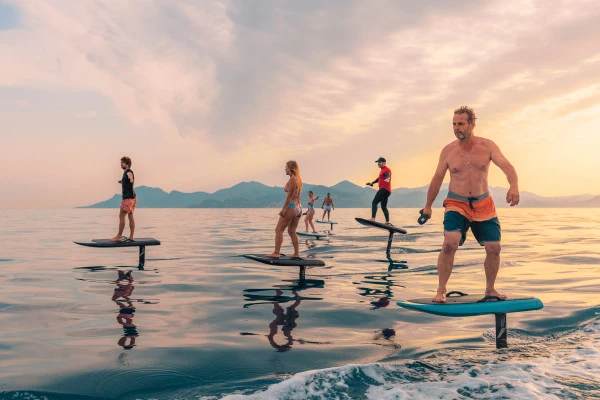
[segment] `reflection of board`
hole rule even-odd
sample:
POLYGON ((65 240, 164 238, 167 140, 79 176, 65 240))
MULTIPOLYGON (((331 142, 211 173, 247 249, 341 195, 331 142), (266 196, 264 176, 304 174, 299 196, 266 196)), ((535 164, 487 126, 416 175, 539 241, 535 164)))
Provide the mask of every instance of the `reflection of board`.
POLYGON ((375 227, 387 230, 391 233, 399 233, 406 234, 407 232, 405 229, 390 225, 387 225, 383 223, 371 221, 366 219, 360 218, 355 218, 356 221, 363 225, 368 226, 375 227))
POLYGON ((300 232, 296 232, 299 237, 316 239, 320 239, 328 236, 327 234, 315 233, 300 232))
POLYGON ((543 304, 539 298, 520 296, 511 297, 505 300, 499 300, 496 298, 492 298, 485 300, 483 295, 464 295, 460 296, 448 295, 445 303, 433 303, 430 297, 396 302, 400 306, 412 310, 424 312, 442 316, 459 317, 483 315, 488 314, 500 314, 537 310, 543 308, 543 304))
POLYGON ((265 255, 259 255, 247 254, 242 256, 243 257, 266 264, 282 266, 294 266, 298 267, 313 266, 325 266, 325 264, 322 260, 314 259, 293 258, 288 256, 282 255, 277 259, 268 257, 265 255))
POLYGON ((112 242, 108 239, 94 239, 89 242, 73 242, 79 245, 90 247, 104 248, 125 247, 131 247, 150 246, 161 245, 160 241, 153 238, 140 238, 133 241, 119 242, 112 242))

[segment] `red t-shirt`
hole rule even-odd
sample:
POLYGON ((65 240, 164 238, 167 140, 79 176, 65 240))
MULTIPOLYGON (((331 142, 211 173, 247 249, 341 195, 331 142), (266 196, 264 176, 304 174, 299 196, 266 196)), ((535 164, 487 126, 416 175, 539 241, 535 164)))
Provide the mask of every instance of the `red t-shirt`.
POLYGON ((391 185, 391 170, 386 166, 384 166, 381 170, 379 176, 378 184, 380 189, 382 188, 385 189, 391 193, 392 192, 391 185), (385 179, 389 179, 388 183, 387 181, 386 183, 385 179))

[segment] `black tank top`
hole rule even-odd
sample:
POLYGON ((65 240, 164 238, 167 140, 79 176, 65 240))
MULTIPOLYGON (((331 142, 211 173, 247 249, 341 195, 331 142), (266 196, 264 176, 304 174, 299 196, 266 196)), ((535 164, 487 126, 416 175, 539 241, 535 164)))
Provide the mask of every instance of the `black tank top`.
POLYGON ((130 169, 126 169, 124 172, 122 179, 122 198, 125 199, 131 199, 136 198, 136 194, 133 188, 133 181, 132 183, 127 175, 129 171, 130 172, 131 172, 134 178, 134 172, 130 169))

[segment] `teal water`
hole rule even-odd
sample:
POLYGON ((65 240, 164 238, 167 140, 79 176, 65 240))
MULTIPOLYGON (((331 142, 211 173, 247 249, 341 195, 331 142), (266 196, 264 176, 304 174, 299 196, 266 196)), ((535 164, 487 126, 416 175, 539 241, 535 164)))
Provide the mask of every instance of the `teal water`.
MULTIPOLYGON (((327 267, 307 269, 305 280, 299 279, 297 268, 268 266, 237 257, 244 253, 266 253, 272 251, 276 209, 136 209, 137 237, 156 237, 163 245, 147 248, 146 269, 137 270, 137 249, 96 249, 77 246, 71 241, 114 236, 117 210, 0 210, 0 398, 5 399, 330 399, 495 398, 583 399, 600 397, 600 209, 499 209, 503 233, 502 265, 496 287, 505 293, 534 294, 546 304, 543 310, 508 315, 509 349, 495 349, 493 316, 446 318, 409 311, 394 305, 397 300, 433 295, 437 282, 435 265, 442 239, 440 209, 424 227, 416 224, 417 210, 391 209, 392 222, 407 229, 408 235, 395 235, 391 258, 403 262, 390 267, 384 256, 388 233, 356 224, 354 216, 369 217, 368 209, 336 209, 333 215, 339 223, 325 240, 301 240, 302 255, 323 259, 327 267), (131 280, 119 278, 119 272, 131 271, 131 280)), ((470 236, 458 255, 449 288, 473 294, 484 291, 483 251, 470 236)), ((283 252, 293 251, 286 238, 283 252)))

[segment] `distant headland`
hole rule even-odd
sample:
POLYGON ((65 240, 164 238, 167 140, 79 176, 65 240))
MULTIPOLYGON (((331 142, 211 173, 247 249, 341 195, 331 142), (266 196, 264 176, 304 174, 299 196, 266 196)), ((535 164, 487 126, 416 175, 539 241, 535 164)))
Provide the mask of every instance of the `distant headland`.
MULTIPOLYGON (((280 207, 284 198, 282 187, 268 186, 258 182, 251 181, 239 183, 229 188, 219 190, 213 193, 201 192, 185 193, 177 191, 167 192, 159 188, 144 186, 134 188, 139 197, 137 206, 147 208, 273 208, 280 207)), ((343 181, 331 186, 315 185, 304 183, 302 201, 307 201, 307 191, 312 190, 320 199, 315 202, 315 208, 320 208, 322 200, 327 193, 331 193, 336 207, 345 208, 361 208, 370 207, 375 192, 372 188, 362 187, 348 181, 343 181)), ((581 195, 554 197, 543 197, 527 191, 521 193, 521 200, 519 207, 557 208, 600 207, 600 195, 581 195)), ((414 188, 395 188, 387 206, 397 208, 421 208, 424 204, 428 186, 414 188)), ((118 208, 121 200, 121 194, 116 194, 109 199, 79 208, 118 208)), ((508 207, 504 201, 508 189, 499 187, 493 187, 489 190, 495 200, 497 207, 508 207)), ((442 207, 442 202, 447 192, 447 185, 444 184, 435 202, 433 207, 442 207)))

